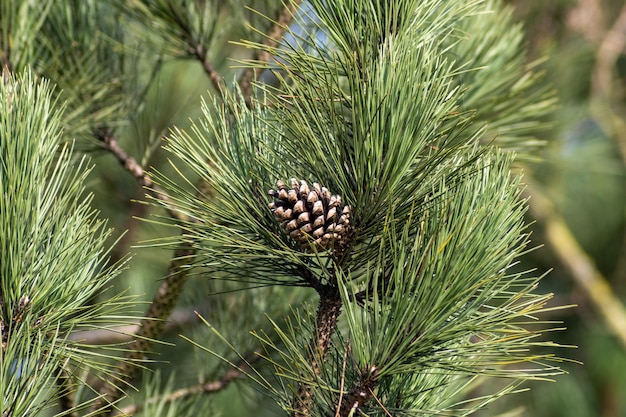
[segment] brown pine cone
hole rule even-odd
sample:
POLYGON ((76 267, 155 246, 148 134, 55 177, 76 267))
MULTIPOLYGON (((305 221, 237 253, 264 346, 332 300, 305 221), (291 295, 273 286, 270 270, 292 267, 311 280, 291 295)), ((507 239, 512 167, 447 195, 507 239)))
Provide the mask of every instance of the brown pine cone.
POLYGON ((289 234, 306 251, 324 251, 345 243, 348 235, 350 224, 350 207, 342 204, 341 197, 337 195, 331 195, 328 190, 317 183, 313 183, 312 190, 304 180, 298 181, 294 177, 290 181, 290 188, 282 181, 277 181, 277 190, 269 190, 269 194, 276 200, 270 203, 269 207, 281 225, 289 234))

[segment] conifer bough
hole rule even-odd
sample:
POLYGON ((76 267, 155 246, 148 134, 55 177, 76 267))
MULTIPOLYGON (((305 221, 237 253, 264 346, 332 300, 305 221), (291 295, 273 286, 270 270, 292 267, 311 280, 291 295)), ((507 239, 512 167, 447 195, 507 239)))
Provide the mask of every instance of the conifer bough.
POLYGON ((347 241, 350 229, 350 207, 342 204, 342 198, 338 195, 331 195, 328 189, 314 182, 311 189, 306 181, 290 178, 290 188, 282 181, 277 181, 276 185, 278 190, 269 190, 268 194, 276 199, 268 205, 270 209, 274 214, 276 219, 292 238, 306 251, 323 251, 333 248, 343 246, 347 241))

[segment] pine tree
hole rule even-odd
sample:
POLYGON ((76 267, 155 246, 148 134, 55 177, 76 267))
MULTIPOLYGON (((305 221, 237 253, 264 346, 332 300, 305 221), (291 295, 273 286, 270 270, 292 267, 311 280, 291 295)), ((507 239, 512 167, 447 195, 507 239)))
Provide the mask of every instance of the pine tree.
POLYGON ((541 335, 552 326, 539 318, 552 295, 536 292, 542 274, 517 268, 520 257, 532 248, 524 218, 526 207, 516 158, 532 158, 540 144, 534 138, 554 100, 533 64, 526 66, 520 26, 512 25, 510 11, 498 1, 391 0, 384 2, 367 0, 252 3, 247 10, 239 2, 150 0, 64 1, 47 2, 2 1, 0 42, 3 77, 0 87, 1 282, 0 303, 2 416, 51 415, 157 415, 235 414, 233 403, 248 391, 261 406, 251 412, 297 416, 416 415, 469 415, 517 389, 525 382, 560 374, 555 346, 541 335), (85 188, 92 168, 101 183, 110 179, 110 162, 102 154, 112 154, 147 192, 141 208, 143 246, 171 257, 146 312, 136 317, 143 304, 123 294, 138 263, 127 257, 127 238, 106 228, 107 209, 94 209, 107 187, 85 188), (210 87, 191 123, 176 118, 175 95, 162 100, 163 109, 150 105, 163 73, 180 71, 188 78, 199 74, 179 61, 199 62, 210 87), (182 338, 167 339, 163 332, 184 289, 200 294, 200 319, 181 328, 182 338), (174 371, 150 352, 165 348, 174 371), (496 389, 481 392, 484 380, 500 379, 496 389), (243 392, 229 393, 224 388, 241 379, 243 392), (142 123, 160 112, 166 123, 142 123), (187 367, 199 380, 190 387, 187 367), (117 327, 140 319, 139 327, 117 327), (192 361, 183 356, 194 347, 192 361), (122 335, 112 340, 111 327, 122 335))

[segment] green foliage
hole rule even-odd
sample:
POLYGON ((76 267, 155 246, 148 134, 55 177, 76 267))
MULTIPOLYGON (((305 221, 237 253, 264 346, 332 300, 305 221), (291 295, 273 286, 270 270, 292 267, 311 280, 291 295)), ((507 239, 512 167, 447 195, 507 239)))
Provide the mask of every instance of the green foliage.
POLYGON ((113 9, 105 2, 93 1, 68 0, 59 2, 36 2, 20 1, 2 2, 3 11, 0 15, 0 25, 5 32, 0 38, 4 44, 5 56, 2 61, 11 64, 11 70, 18 74, 28 69, 50 81, 57 87, 52 92, 57 100, 65 105, 64 116, 61 121, 66 141, 71 142, 79 138, 79 145, 84 146, 86 140, 92 140, 94 130, 102 125, 119 123, 124 102, 121 93, 124 82, 122 57, 112 50, 112 45, 121 40, 120 25, 111 14, 113 9))
POLYGON ((224 30, 214 23, 219 15, 219 7, 216 3, 208 1, 198 2, 187 1, 177 2, 166 0, 156 0, 152 1, 136 1, 128 2, 116 1, 112 3, 132 19, 141 23, 136 29, 143 32, 147 27, 140 22, 148 21, 152 23, 148 28, 155 37, 144 34, 139 34, 142 38, 152 40, 154 48, 160 49, 164 46, 168 47, 165 53, 172 56, 185 57, 193 56, 197 53, 203 53, 198 48, 211 46, 217 30, 224 30))
MULTIPOLYGON (((542 379, 561 372, 551 362, 553 353, 537 353, 535 348, 555 346, 541 341, 541 331, 528 329, 551 296, 534 294, 539 277, 512 269, 528 246, 518 180, 508 177, 513 157, 496 149, 502 143, 506 149, 534 147, 537 143, 526 135, 539 125, 526 124, 552 103, 541 95, 527 94, 538 78, 519 81, 510 69, 522 60, 514 47, 501 59, 488 62, 505 73, 500 80, 481 62, 506 45, 494 36, 478 39, 486 5, 481 2, 463 3, 434 1, 417 4, 406 2, 381 5, 363 1, 345 2, 328 8, 324 1, 311 2, 334 49, 306 51, 295 44, 267 49, 279 58, 282 83, 277 87, 258 85, 257 100, 250 110, 238 95, 204 106, 204 119, 193 126, 191 133, 176 129, 166 148, 207 185, 213 194, 204 194, 182 175, 189 187, 181 188, 169 176, 158 174, 155 181, 170 191, 168 207, 180 211, 194 220, 181 225, 182 241, 198 250, 193 266, 201 268, 209 277, 249 285, 283 285, 311 287, 321 295, 318 313, 307 307, 282 324, 270 317, 274 331, 256 333, 266 352, 263 358, 273 366, 278 386, 259 373, 247 373, 289 413, 295 412, 294 398, 304 386, 312 387, 311 415, 324 415, 342 409, 358 387, 370 390, 359 410, 368 415, 436 415, 443 411, 465 416, 517 388, 520 380, 542 379), (286 234, 266 205, 272 200, 265 193, 290 177, 321 183, 351 207, 352 230, 347 249, 308 253, 286 234), (324 369, 318 369, 310 339, 317 333, 326 290, 339 292, 343 308, 329 351, 322 358, 324 369), (462 403, 457 395, 480 376, 507 377, 513 381, 472 403, 462 403), (478 146, 490 128, 507 132, 505 140, 478 146), (469 55, 472 44, 486 42, 478 57, 451 59, 469 55), (504 115, 495 107, 508 100, 512 110, 504 115), (504 366, 526 364, 519 369, 504 366)), ((291 34, 306 45, 314 45, 317 33, 291 34)), ((518 28, 507 29, 497 26, 512 39, 518 39, 518 28)), ((207 350, 225 359, 221 349, 208 346, 207 350)))
POLYGON ((2 46, 3 56, 2 55, 3 64, 8 66, 8 53, 11 53, 10 62, 13 69, 22 69, 34 62, 39 51, 38 44, 31 40, 40 36, 43 24, 52 6, 53 2, 38 2, 16 1, 14 2, 3 2, 0 6, 0 26, 2 33, 0 40, 2 46))
POLYGON ((513 23, 512 8, 503 6, 501 1, 489 0, 483 5, 484 11, 464 19, 459 25, 460 39, 450 45, 450 57, 458 63, 464 65, 464 70, 459 73, 458 80, 460 86, 466 90, 459 104, 461 108, 475 112, 475 124, 487 126, 481 140, 488 143, 492 142, 505 149, 514 150, 524 159, 536 159, 537 153, 543 143, 537 136, 543 131, 547 131, 549 116, 555 108, 556 96, 549 83, 541 82, 545 75, 543 71, 538 70, 540 61, 528 63, 526 54, 522 52, 524 38, 521 24, 513 23))
MULTIPOLYGON (((277 413, 319 415, 469 415, 516 391, 525 381, 546 379, 560 373, 553 343, 544 342, 543 333, 553 325, 539 319, 552 295, 535 292, 542 275, 517 265, 530 248, 519 176, 510 174, 517 153, 531 158, 554 97, 523 53, 521 27, 512 23, 511 11, 498 0, 312 1, 303 3, 281 43, 267 42, 266 35, 282 2, 244 1, 65 0, 52 2, 12 1, 0 5, 0 59, 13 74, 0 83, 0 240, 2 347, 0 362, 0 414, 17 415, 98 415, 99 410, 85 410, 109 382, 129 396, 115 405, 123 414, 169 416, 224 411, 248 397, 256 415, 277 413), (161 337, 168 343, 151 349, 163 354, 156 362, 143 362, 157 372, 136 382, 122 372, 124 344, 89 345, 75 340, 77 329, 108 328, 133 318, 133 307, 108 286, 142 288, 161 277, 189 273, 183 307, 202 311, 201 323, 182 328, 183 339, 161 337), (267 205, 273 201, 267 191, 292 178, 322 185, 350 207, 350 230, 327 250, 305 250, 281 225, 267 205), (91 168, 68 145, 76 138, 82 151, 87 140, 111 151, 151 194, 152 205, 119 205, 144 194, 134 182, 119 179, 111 158, 98 157, 92 189, 100 194, 95 200, 84 188, 91 168), (277 84, 255 83, 253 97, 230 80, 237 74, 228 57, 263 76, 275 74, 277 84), (190 96, 211 83, 213 87, 201 105, 202 115, 187 125, 190 96), (143 240, 144 260, 120 276, 128 245, 143 240), (101 216, 132 228, 128 244, 117 239, 101 216), (220 385, 247 375, 243 389, 216 394, 220 385), (187 251, 173 261, 156 247, 187 251), (188 222, 164 216, 163 207, 186 215, 188 222), (104 138, 109 137, 134 157, 117 153, 104 138), (76 403, 53 408, 75 392, 76 403), (171 126, 171 133, 163 150, 159 140, 171 126), (274 58, 267 63, 254 54, 268 53, 274 58), (334 302, 336 316, 323 315, 334 302), (207 77, 197 84, 200 68, 207 77)), ((178 300, 161 287, 157 293, 171 304, 178 300)), ((133 354, 141 360, 150 353, 138 348, 133 354)))
POLYGON ((0 85, 0 189, 0 285, 0 327, 2 338, 0 389, 3 393, 0 408, 7 415, 34 415, 54 402, 56 394, 46 395, 63 372, 78 372, 92 368, 96 372, 106 371, 100 354, 88 349, 79 342, 68 342, 70 332, 83 328, 93 328, 113 320, 112 316, 125 305, 116 296, 105 304, 92 303, 92 299, 119 273, 120 265, 105 267, 108 249, 107 241, 111 232, 90 205, 91 196, 84 194, 84 181, 89 171, 84 158, 74 163, 70 148, 61 142, 62 107, 53 99, 53 92, 46 81, 36 80, 28 72, 14 77, 6 73, 0 85))

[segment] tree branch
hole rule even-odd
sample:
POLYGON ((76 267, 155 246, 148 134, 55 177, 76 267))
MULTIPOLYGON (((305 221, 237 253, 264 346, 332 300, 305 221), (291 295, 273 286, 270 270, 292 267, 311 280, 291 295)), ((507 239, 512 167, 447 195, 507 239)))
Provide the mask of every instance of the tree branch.
POLYGON ((378 373, 376 367, 372 366, 370 370, 359 379, 350 391, 344 396, 342 401, 340 401, 336 415, 338 417, 347 417, 352 415, 356 415, 356 411, 360 409, 365 404, 374 396, 373 390, 377 382, 378 373))
POLYGON ((162 396, 153 397, 146 400, 142 403, 135 404, 121 409, 119 414, 114 417, 128 416, 132 416, 143 410, 146 406, 163 401, 170 403, 182 399, 201 394, 210 394, 219 392, 228 387, 230 383, 245 376, 245 370, 250 368, 250 366, 259 360, 260 356, 258 352, 253 352, 252 354, 246 355, 246 359, 241 360, 233 367, 226 370, 222 376, 215 380, 197 385, 176 390, 162 396))
MULTIPOLYGON (((299 6, 302 0, 287 0, 284 7, 280 11, 275 21, 261 43, 268 48, 273 48, 277 47, 284 34, 292 21, 293 17, 299 6)), ((252 92, 252 84, 260 75, 264 68, 260 67, 248 67, 240 75, 238 83, 241 91, 246 103, 250 107, 252 92)), ((272 56, 267 50, 257 50, 254 60, 258 62, 270 63, 272 56)))
MULTIPOLYGON (((310 345, 310 355, 309 360, 315 376, 320 376, 322 366, 331 343, 331 339, 336 329, 336 324, 341 311, 342 303, 337 286, 332 284, 322 287, 319 291, 320 297, 317 312, 315 333, 310 345)), ((313 403, 313 397, 312 386, 300 381, 294 404, 294 417, 309 416, 313 403)))
MULTIPOLYGON (((149 350, 153 342, 164 330, 165 324, 183 289, 187 279, 189 271, 182 266, 195 256, 195 250, 190 243, 175 251, 174 257, 169 264, 167 276, 162 282, 150 305, 145 317, 137 328, 133 342, 128 347, 124 359, 119 362, 117 376, 118 380, 128 383, 134 378, 137 370, 136 364, 149 350)), ((171 201, 165 192, 150 179, 141 165, 121 148, 113 136, 105 128, 96 133, 98 138, 105 144, 107 148, 152 196, 165 203, 166 208, 171 217, 182 222, 187 222, 192 220, 171 208, 171 201)), ((109 381, 99 390, 101 395, 94 403, 91 409, 97 415, 111 415, 114 403, 125 393, 115 384, 109 381)), ((205 71, 220 94, 224 95, 225 91, 222 78, 210 63, 201 44, 191 45, 193 53, 201 62, 205 71)))
POLYGON ((185 223, 190 220, 187 216, 171 208, 171 201, 164 191, 153 182, 140 164, 132 157, 125 152, 109 131, 105 128, 96 132, 96 136, 117 159, 126 170, 133 175, 139 184, 146 189, 149 194, 165 203, 166 209, 171 217, 185 223))
POLYGON ((204 71, 212 83, 215 89, 219 92, 221 96, 224 96, 226 87, 221 76, 217 71, 208 58, 205 47, 202 43, 203 36, 198 33, 194 33, 195 29, 190 25, 189 21, 183 18, 178 18, 174 15, 174 23, 182 32, 181 38, 188 48, 188 53, 202 64, 204 71))
POLYGON ((626 5, 624 5, 619 14, 617 19, 600 44, 596 57, 596 64, 592 76, 594 94, 609 97, 613 91, 613 74, 618 57, 626 51, 626 5))
POLYGON ((203 46, 199 44, 194 45, 190 45, 192 49, 194 56, 199 60, 202 65, 205 72, 211 81, 215 89, 224 97, 226 87, 225 87, 223 79, 211 63, 208 58, 205 50, 203 46))
POLYGON ((593 304, 612 332, 619 340, 624 348, 626 348, 626 310, 620 300, 614 293, 606 279, 597 268, 592 260, 580 246, 561 216, 559 216, 550 201, 546 198, 534 186, 529 206, 534 217, 540 221, 545 228, 546 236, 550 246, 572 278, 584 292, 587 297, 593 304))
MULTIPOLYGON (((124 359, 118 365, 117 379, 128 383, 133 379, 136 372, 136 362, 142 359, 145 354, 150 348, 154 339, 158 337, 164 330, 166 322, 181 293, 188 276, 188 270, 181 267, 196 253, 190 245, 176 250, 173 258, 170 263, 167 276, 162 282, 144 318, 136 329, 134 341, 128 346, 124 359)), ((166 203, 169 215, 180 221, 190 221, 187 217, 170 208, 170 201, 165 192, 155 185, 138 162, 123 150, 112 135, 105 128, 96 133, 98 138, 105 144, 107 148, 130 173, 137 179, 138 183, 144 187, 156 198, 166 203)), ((113 403, 124 394, 119 387, 109 380, 100 390, 101 396, 92 406, 92 411, 100 410, 97 415, 106 415, 111 412, 113 403)))
MULTIPOLYGON (((170 315, 183 289, 189 274, 189 270, 183 267, 195 256, 195 250, 190 242, 184 246, 176 250, 168 268, 168 274, 162 282, 153 299, 148 310, 136 330, 134 340, 127 346, 127 350, 123 360, 118 363, 117 380, 129 383, 133 380, 137 370, 137 362, 141 360, 150 349, 154 340, 160 336, 165 328, 166 320, 170 315)), ((191 221, 187 217, 170 208, 170 200, 164 191, 154 184, 139 163, 122 149, 112 135, 104 129, 98 131, 98 137, 117 158, 120 163, 137 179, 138 183, 144 187, 156 198, 166 203, 168 213, 174 218, 182 222, 191 221)), ((125 393, 112 381, 107 381, 99 390, 101 396, 92 404, 91 411, 97 415, 110 415, 113 410, 113 405, 125 393)))

